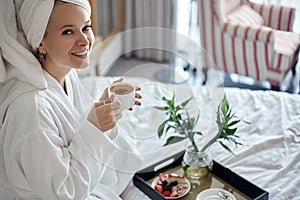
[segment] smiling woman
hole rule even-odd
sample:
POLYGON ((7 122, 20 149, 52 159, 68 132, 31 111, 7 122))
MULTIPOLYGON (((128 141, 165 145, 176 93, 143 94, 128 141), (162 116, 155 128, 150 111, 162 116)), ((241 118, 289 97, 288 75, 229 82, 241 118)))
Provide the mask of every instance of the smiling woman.
POLYGON ((47 27, 45 36, 39 46, 38 49, 39 54, 45 55, 44 59, 41 63, 42 67, 60 83, 64 88, 64 78, 71 68, 82 68, 88 66, 88 55, 91 49, 91 47, 94 41, 94 35, 91 29, 91 22, 89 14, 84 8, 71 4, 65 3, 58 1, 53 10, 47 27), (78 16, 75 19, 74 16, 78 16))

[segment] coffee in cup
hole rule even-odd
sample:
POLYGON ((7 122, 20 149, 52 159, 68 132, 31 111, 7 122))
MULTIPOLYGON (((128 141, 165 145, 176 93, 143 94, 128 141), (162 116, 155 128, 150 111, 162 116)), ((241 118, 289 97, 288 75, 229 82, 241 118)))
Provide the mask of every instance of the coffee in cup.
POLYGON ((120 101, 122 110, 128 109, 134 106, 135 102, 135 88, 132 84, 125 82, 116 82, 118 83, 114 83, 108 88, 109 96, 111 96, 111 94, 114 94, 116 99, 120 101))

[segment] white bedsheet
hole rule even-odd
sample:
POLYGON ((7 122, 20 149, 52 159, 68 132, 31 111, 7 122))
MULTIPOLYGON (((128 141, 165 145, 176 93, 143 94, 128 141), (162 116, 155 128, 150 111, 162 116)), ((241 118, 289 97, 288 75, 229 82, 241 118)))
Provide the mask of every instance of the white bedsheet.
MULTIPOLYGON (((265 190, 269 192, 270 199, 300 199, 300 189, 298 188, 300 184, 300 97, 299 95, 270 91, 256 91, 244 90, 233 88, 221 88, 193 87, 182 85, 164 84, 140 78, 126 78, 126 80, 142 87, 141 93, 143 97, 142 101, 143 105, 135 108, 132 112, 127 111, 123 112, 123 117, 118 124, 119 129, 124 133, 136 138, 138 150, 144 155, 145 161, 141 169, 157 162, 185 148, 184 142, 162 148, 164 141, 157 138, 156 131, 159 124, 164 118, 164 114, 152 108, 160 103, 154 97, 160 98, 164 95, 170 96, 175 92, 180 101, 188 98, 193 95, 195 99, 189 106, 195 110, 199 109, 201 117, 198 129, 207 134, 207 137, 211 137, 216 132, 217 128, 215 122, 215 112, 218 104, 225 93, 233 110, 237 116, 252 124, 240 123, 237 134, 241 137, 241 141, 244 145, 234 149, 236 156, 231 155, 227 152, 218 144, 215 145, 211 152, 214 159, 223 165, 265 190)), ((110 77, 89 77, 83 79, 83 83, 95 98, 98 96, 100 91, 111 83, 116 78, 110 77)), ((131 200, 140 199, 149 199, 131 183, 123 194, 121 198, 131 200)))

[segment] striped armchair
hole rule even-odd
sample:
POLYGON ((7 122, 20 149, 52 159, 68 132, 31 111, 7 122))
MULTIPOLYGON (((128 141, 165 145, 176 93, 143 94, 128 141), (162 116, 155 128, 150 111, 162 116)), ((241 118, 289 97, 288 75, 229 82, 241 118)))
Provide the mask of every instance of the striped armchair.
POLYGON ((213 66, 227 73, 234 73, 254 78, 259 81, 269 81, 273 87, 278 89, 285 75, 295 64, 298 58, 298 47, 300 43, 300 35, 292 32, 295 13, 295 9, 287 7, 279 6, 258 4, 245 0, 199 0, 199 8, 201 42, 204 49, 208 55, 206 59, 204 69, 212 68, 211 60, 213 60, 213 66))

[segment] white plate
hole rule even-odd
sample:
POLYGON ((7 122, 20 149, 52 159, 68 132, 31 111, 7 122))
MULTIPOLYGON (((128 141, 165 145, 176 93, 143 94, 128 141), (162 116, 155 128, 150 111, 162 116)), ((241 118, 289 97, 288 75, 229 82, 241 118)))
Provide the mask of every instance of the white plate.
POLYGON ((227 200, 236 200, 235 196, 231 193, 225 190, 217 188, 209 188, 211 189, 207 189, 203 191, 198 194, 196 200, 224 200, 226 199, 220 197, 219 192, 222 192, 228 196, 227 200))
MULTIPOLYGON (((184 179, 188 185, 188 187, 187 187, 185 192, 177 197, 166 197, 164 198, 171 199, 178 199, 186 195, 187 195, 191 188, 191 185, 188 179, 186 178, 184 178, 184 179)), ((159 177, 156 177, 153 181, 151 185, 153 189, 154 188, 155 190, 155 186, 158 181, 159 181, 159 177)))

